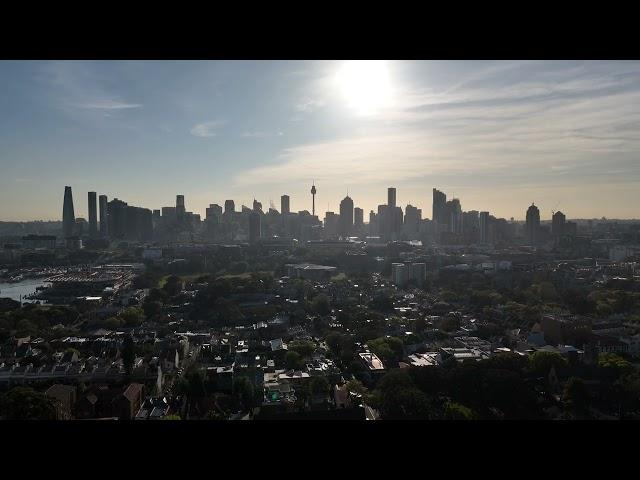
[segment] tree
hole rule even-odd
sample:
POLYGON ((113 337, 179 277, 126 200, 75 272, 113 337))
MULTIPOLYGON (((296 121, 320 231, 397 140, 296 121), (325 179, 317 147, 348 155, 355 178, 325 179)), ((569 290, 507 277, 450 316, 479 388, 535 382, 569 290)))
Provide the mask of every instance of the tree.
POLYGON ((633 367, 631 363, 626 360, 618 355, 613 353, 600 353, 598 357, 598 367, 599 367, 608 371, 614 375, 619 376, 631 373, 633 371, 633 367))
POLYGON ((7 420, 54 420, 56 417, 56 404, 54 400, 49 398, 44 394, 27 387, 14 387, 0 400, 0 412, 7 420))
POLYGON ((288 350, 298 353, 302 358, 306 358, 310 357, 313 353, 315 349, 315 345, 313 343, 305 341, 294 341, 288 344, 288 350))
POLYGON ((142 309, 138 307, 127 307, 120 315, 126 326, 133 327, 139 326, 144 319, 144 313, 142 309))
POLYGON ((565 385, 563 397, 576 412, 584 412, 587 408, 589 404, 589 393, 582 379, 577 377, 571 377, 565 385))
POLYGON ((252 384, 247 377, 239 377, 234 380, 233 385, 233 394, 237 401, 242 404, 245 409, 253 408, 254 404, 254 389, 252 384))
POLYGON ((354 393, 363 396, 367 394, 368 390, 359 380, 353 379, 346 383, 346 387, 348 392, 350 393, 354 393))
POLYGON ((162 288, 166 294, 170 297, 177 295, 182 289, 182 283, 179 276, 174 275, 170 275, 167 279, 163 287, 162 288))
POLYGON ((320 315, 328 315, 331 311, 329 300, 326 294, 319 294, 314 297, 312 303, 312 307, 315 312, 320 315))
POLYGON ((472 410, 464 405, 452 401, 448 401, 445 407, 444 416, 445 420, 473 420, 475 416, 472 410))
POLYGON ((530 357, 530 366, 535 373, 539 375, 547 375, 553 366, 557 370, 558 370, 566 367, 568 363, 562 356, 555 352, 537 351, 530 357))
POLYGON ((143 308, 144 314, 147 320, 149 320, 156 316, 160 314, 162 310, 162 304, 158 301, 153 301, 146 298, 143 304, 143 308))
POLYGON ((131 375, 133 370, 133 366, 135 361, 135 347, 133 339, 130 335, 126 335, 124 339, 122 352, 122 356, 124 368, 127 375, 131 375))
POLYGON ((310 380, 309 385, 309 391, 312 396, 316 396, 325 395, 329 393, 331 387, 327 379, 323 376, 315 376, 310 380))
POLYGON ((288 370, 300 370, 302 367, 302 359, 299 353, 292 351, 288 351, 285 356, 285 365, 288 370))

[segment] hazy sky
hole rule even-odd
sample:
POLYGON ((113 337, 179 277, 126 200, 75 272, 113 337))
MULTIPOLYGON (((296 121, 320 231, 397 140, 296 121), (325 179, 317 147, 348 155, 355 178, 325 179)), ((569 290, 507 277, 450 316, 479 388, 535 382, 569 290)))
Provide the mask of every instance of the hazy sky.
POLYGON ((87 192, 91 190, 151 209, 175 205, 175 194, 184 194, 187 209, 202 214, 210 203, 224 204, 225 199, 234 198, 237 209, 257 198, 267 210, 271 199, 279 210, 282 193, 291 195, 291 210, 311 209, 310 186, 315 179, 317 212, 322 219, 327 208, 336 212, 347 191, 365 214, 386 201, 386 187, 396 186, 399 205, 416 205, 430 219, 433 186, 461 199, 463 210, 488 210, 496 216, 521 219, 532 200, 540 207, 542 219, 549 219, 552 209, 561 209, 570 218, 639 218, 640 192, 640 62, 620 61, 541 62, 523 61, 398 61, 376 62, 314 61, 0 61, 0 220, 61 219, 64 185, 72 185, 76 216, 87 216, 87 192))

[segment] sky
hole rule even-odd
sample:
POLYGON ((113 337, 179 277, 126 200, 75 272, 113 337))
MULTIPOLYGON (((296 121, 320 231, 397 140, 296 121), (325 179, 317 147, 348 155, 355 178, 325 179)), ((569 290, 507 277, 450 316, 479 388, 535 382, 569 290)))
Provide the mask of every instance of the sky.
POLYGON ((289 194, 293 211, 311 210, 310 185, 316 184, 316 213, 323 219, 325 210, 339 212, 339 202, 347 193, 366 214, 386 202, 386 187, 396 187, 398 205, 414 204, 430 219, 433 187, 460 199, 463 210, 486 210, 498 217, 522 219, 532 201, 540 208, 542 220, 549 219, 553 210, 562 210, 568 218, 640 218, 640 61, 474 61, 0 61, 0 221, 61 220, 64 186, 72 186, 76 216, 87 216, 87 191, 93 191, 153 210, 174 205, 177 193, 185 195, 186 210, 203 215, 208 205, 234 198, 237 209, 257 199, 266 211, 271 202, 280 210, 280 195, 289 194))

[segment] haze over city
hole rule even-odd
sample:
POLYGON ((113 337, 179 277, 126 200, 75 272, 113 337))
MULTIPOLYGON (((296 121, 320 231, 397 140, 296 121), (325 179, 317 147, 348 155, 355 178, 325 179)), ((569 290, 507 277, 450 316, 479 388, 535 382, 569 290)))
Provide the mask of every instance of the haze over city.
MULTIPOLYGON (((207 205, 231 199, 251 207, 254 197, 268 209, 271 200, 278 207, 281 194, 290 194, 292 211, 311 210, 310 185, 317 185, 316 212, 322 219, 326 210, 338 212, 340 200, 348 193, 366 214, 384 201, 387 186, 397 187, 399 204, 410 204, 431 213, 432 187, 440 188, 478 210, 486 210, 499 217, 523 219, 527 207, 535 201, 545 221, 560 207, 570 218, 636 218, 640 177, 637 165, 640 117, 640 63, 628 61, 222 61, 218 62, 162 61, 0 61, 0 171, 0 221, 61 220, 63 185, 71 185, 76 193, 96 191, 151 209, 174 203, 176 193, 185 195, 188 209, 203 215, 207 205)), ((77 201, 76 216, 87 216, 86 203, 77 201)))

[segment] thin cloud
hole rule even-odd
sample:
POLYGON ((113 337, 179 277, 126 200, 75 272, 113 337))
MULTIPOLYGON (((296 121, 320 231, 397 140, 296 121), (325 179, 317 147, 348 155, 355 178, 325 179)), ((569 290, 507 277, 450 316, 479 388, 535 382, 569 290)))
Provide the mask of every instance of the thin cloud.
POLYGON ((207 138, 216 136, 219 129, 227 123, 223 120, 215 120, 198 124, 193 127, 189 132, 194 136, 207 138))
POLYGON ((141 108, 143 104, 133 103, 129 103, 111 100, 106 100, 104 101, 99 101, 86 103, 78 105, 76 105, 80 108, 88 109, 105 110, 117 110, 128 109, 141 108))
POLYGON ((256 131, 252 132, 243 132, 240 137, 247 138, 264 138, 278 136, 282 136, 284 132, 271 132, 256 131))

